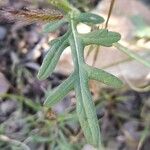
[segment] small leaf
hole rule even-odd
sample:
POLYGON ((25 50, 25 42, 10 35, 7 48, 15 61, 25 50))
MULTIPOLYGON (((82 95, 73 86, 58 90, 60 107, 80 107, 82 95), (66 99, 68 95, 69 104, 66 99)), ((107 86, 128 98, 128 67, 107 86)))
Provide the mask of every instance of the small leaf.
POLYGON ((95 14, 89 13, 77 13, 79 14, 75 14, 74 19, 79 22, 88 23, 96 24, 100 24, 104 22, 104 18, 103 18, 100 16, 95 14))
POLYGON ((112 44, 120 40, 121 36, 119 33, 109 31, 105 29, 99 29, 101 30, 96 31, 98 30, 85 34, 80 34, 82 39, 83 39, 84 43, 88 45, 93 44, 104 46, 108 47, 112 46, 112 44))
POLYGON ((144 65, 149 68, 150 68, 150 61, 147 60, 147 61, 143 58, 132 51, 122 45, 118 43, 114 43, 116 44, 113 44, 117 49, 123 52, 129 56, 131 58, 136 60, 144 65))
POLYGON ((123 84, 122 81, 113 75, 109 73, 108 73, 103 70, 97 68, 91 67, 87 65, 85 65, 85 67, 88 73, 89 78, 95 80, 99 81, 105 84, 113 87, 118 88, 122 87, 123 84))
POLYGON ((68 21, 65 20, 67 19, 62 18, 64 19, 61 19, 61 20, 48 23, 44 28, 44 32, 48 33, 49 32, 54 32, 55 31, 61 26, 68 21))
POLYGON ((97 117, 96 112, 93 101, 92 102, 92 97, 89 90, 88 86, 88 82, 85 80, 87 80, 83 74, 83 76, 79 75, 82 77, 82 81, 78 76, 78 80, 76 80, 75 89, 77 101, 76 110, 77 108, 77 113, 79 120, 80 123, 85 136, 89 144, 91 144, 98 148, 100 144, 100 131, 97 117))
POLYGON ((47 77, 51 75, 51 74, 55 68, 61 55, 63 51, 68 45, 67 39, 68 35, 68 34, 65 35, 56 41, 55 39, 51 48, 48 52, 44 59, 42 64, 39 70, 38 75, 37 74, 38 79, 43 80, 47 78, 47 77))
POLYGON ((66 12, 67 12, 67 13, 73 9, 72 7, 74 7, 66 0, 48 0, 49 3, 59 8, 60 9, 61 9, 66 12))
POLYGON ((72 75, 61 84, 50 93, 44 103, 44 105, 48 106, 49 107, 50 107, 62 100, 63 100, 64 97, 72 90, 74 86, 75 77, 76 76, 72 75))
POLYGON ((80 100, 80 97, 82 97, 77 95, 79 93, 76 93, 76 99, 77 99, 76 106, 76 110, 79 121, 82 129, 84 133, 84 135, 87 141, 88 140, 90 144, 93 140, 91 136, 92 135, 88 121, 86 116, 86 112, 85 112, 83 104, 80 100))

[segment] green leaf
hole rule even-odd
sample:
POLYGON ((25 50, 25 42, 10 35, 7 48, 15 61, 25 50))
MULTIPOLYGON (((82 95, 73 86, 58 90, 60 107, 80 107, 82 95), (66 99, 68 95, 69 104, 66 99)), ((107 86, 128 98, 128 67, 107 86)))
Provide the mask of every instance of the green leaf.
POLYGON ((100 143, 100 131, 98 121, 94 104, 92 100, 91 94, 89 90, 87 81, 85 82, 86 79, 82 78, 82 82, 78 80, 79 81, 76 81, 75 89, 77 101, 76 105, 76 109, 79 120, 80 123, 85 136, 89 144, 91 144, 96 147, 99 147, 100 143))
MULTIPOLYGON (((106 84, 110 85, 114 87, 122 87, 122 82, 118 78, 102 70, 95 68, 93 68, 85 64, 84 55, 84 49, 86 45, 93 44, 105 46, 110 46, 121 38, 120 34, 115 32, 111 32, 105 29, 95 31, 85 34, 79 34, 76 28, 78 23, 80 22, 92 24, 102 23, 104 20, 103 18, 94 14, 88 13, 80 13, 71 6, 71 8, 65 0, 60 1, 58 0, 48 0, 53 4, 61 9, 61 6, 67 10, 66 13, 72 9, 74 10, 68 13, 68 17, 66 19, 68 22, 68 32, 62 37, 57 40, 53 40, 51 43, 52 46, 50 51, 47 54, 43 62, 38 74, 38 79, 45 79, 51 74, 55 67, 58 61, 61 54, 66 47, 70 45, 71 49, 74 66, 74 71, 72 75, 56 88, 50 93, 49 93, 47 98, 44 104, 49 107, 57 103, 61 100, 74 88, 76 93, 77 105, 77 109, 76 109, 79 120, 85 136, 88 142, 89 143, 94 146, 100 150, 104 149, 101 142, 101 137, 100 132, 99 125, 94 104, 92 100, 92 96, 88 86, 88 80, 91 79, 97 80, 106 84)), ((54 31, 64 23, 62 20, 59 22, 52 23, 49 28, 47 25, 47 31, 54 31)))
POLYGON ((89 78, 95 80, 99 81, 107 85, 117 88, 121 88, 123 86, 123 82, 115 76, 111 74, 106 72, 103 70, 97 68, 91 67, 87 65, 85 67, 88 73, 89 78))
POLYGON ((44 105, 45 105, 49 107, 50 107, 54 105, 60 101, 63 100, 66 95, 72 90, 74 86, 75 78, 74 74, 72 75, 61 84, 50 93, 44 103, 44 105))
POLYGON ((74 9, 76 9, 66 0, 48 0, 49 3, 59 8, 59 9, 63 9, 62 10, 68 13, 69 12, 74 9))
POLYGON ((111 46, 112 46, 112 44, 120 40, 121 36, 119 33, 109 31, 105 29, 99 29, 101 30, 97 30, 86 34, 81 34, 80 33, 81 37, 86 45, 94 44, 108 47, 111 46))
POLYGON ((54 32, 55 31, 61 26, 65 23, 67 22, 65 18, 63 19, 62 19, 58 21, 51 22, 49 23, 45 26, 43 31, 46 33, 50 32, 54 32))
POLYGON ((88 23, 95 24, 99 24, 104 22, 105 21, 104 18, 103 18, 100 16, 95 14, 89 13, 77 13, 79 14, 75 14, 74 19, 75 20, 78 22, 88 23))
POLYGON ((77 101, 77 113, 79 120, 85 136, 88 142, 98 148, 100 145, 101 147, 100 136, 100 131, 95 108, 93 103, 91 94, 88 87, 88 77, 85 69, 84 68, 84 61, 83 52, 84 46, 82 42, 82 40, 79 36, 76 29, 76 24, 72 19, 71 22, 72 35, 70 35, 69 40, 72 52, 73 58, 73 59, 75 66, 76 79, 74 83, 75 83, 75 90, 77 101))
POLYGON ((56 41, 57 40, 53 41, 53 45, 52 46, 46 55, 40 68, 37 76, 39 78, 37 79, 43 80, 47 78, 47 77, 51 75, 51 74, 55 68, 62 53, 64 49, 68 46, 68 42, 67 40, 68 34, 65 35, 56 41))
POLYGON ((149 68, 150 68, 150 61, 147 60, 147 61, 143 58, 132 51, 122 45, 118 43, 114 43, 113 45, 119 50, 126 54, 131 58, 136 60, 144 65, 149 68))
POLYGON ((50 136, 48 137, 37 135, 31 135, 31 137, 32 141, 36 142, 41 143, 51 142, 53 140, 50 136))

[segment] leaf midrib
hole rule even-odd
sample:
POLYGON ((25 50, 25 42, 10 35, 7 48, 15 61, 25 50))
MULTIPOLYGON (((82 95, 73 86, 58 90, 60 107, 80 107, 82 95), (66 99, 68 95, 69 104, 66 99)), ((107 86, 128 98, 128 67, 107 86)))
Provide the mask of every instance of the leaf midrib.
MULTIPOLYGON (((78 45, 79 45, 77 41, 76 30, 74 26, 74 22, 75 21, 71 20, 71 26, 72 30, 73 38, 75 42, 75 48, 76 52, 75 50, 77 57, 77 65, 76 66, 78 70, 79 84, 80 89, 81 91, 81 95, 83 106, 84 111, 86 115, 87 116, 86 110, 84 106, 85 106, 84 99, 83 101, 84 98, 82 84, 82 75, 83 67, 81 67, 80 60, 80 54, 79 53, 80 49, 78 45)), ((92 131, 90 125, 90 123, 88 117, 87 117, 88 125, 90 129, 90 131, 92 135, 92 138, 93 140, 93 136, 92 131)))

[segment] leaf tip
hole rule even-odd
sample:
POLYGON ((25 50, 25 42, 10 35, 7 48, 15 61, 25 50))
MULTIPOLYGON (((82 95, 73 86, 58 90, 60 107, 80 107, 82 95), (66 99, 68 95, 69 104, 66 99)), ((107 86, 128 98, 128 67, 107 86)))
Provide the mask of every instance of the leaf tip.
POLYGON ((40 80, 45 80, 46 78, 47 77, 43 76, 43 74, 39 71, 37 75, 37 79, 40 80))

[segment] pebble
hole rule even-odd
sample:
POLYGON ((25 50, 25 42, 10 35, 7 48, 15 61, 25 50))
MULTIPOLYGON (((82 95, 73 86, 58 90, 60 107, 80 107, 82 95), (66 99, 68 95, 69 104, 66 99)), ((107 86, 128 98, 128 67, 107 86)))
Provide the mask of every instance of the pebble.
POLYGON ((4 101, 6 102, 2 102, 2 104, 0 106, 0 114, 7 115, 8 115, 13 112, 16 108, 17 106, 16 102, 12 101, 4 101))
POLYGON ((0 40, 3 40, 5 38, 7 31, 5 27, 1 26, 0 27, 0 40))

